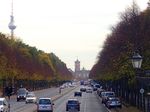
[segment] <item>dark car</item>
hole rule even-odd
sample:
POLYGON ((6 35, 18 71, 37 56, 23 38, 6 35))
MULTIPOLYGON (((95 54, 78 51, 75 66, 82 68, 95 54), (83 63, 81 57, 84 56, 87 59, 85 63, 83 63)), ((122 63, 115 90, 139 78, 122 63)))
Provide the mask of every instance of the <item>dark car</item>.
POLYGON ((93 91, 97 91, 98 88, 100 88, 100 84, 95 84, 93 87, 93 91))
POLYGON ((75 93, 74 91, 74 97, 78 96, 82 96, 82 92, 80 92, 76 91, 75 93))
POLYGON ((76 99, 69 99, 66 104, 66 111, 80 111, 80 104, 78 100, 76 99))
POLYGON ((24 100, 26 100, 26 96, 28 92, 26 88, 20 88, 17 92, 17 101, 24 100))
POLYGON ((108 97, 107 100, 106 105, 109 109, 115 107, 117 107, 122 108, 122 104, 119 98, 115 97, 108 97))
POLYGON ((86 92, 86 88, 85 87, 81 87, 80 90, 82 92, 86 92))

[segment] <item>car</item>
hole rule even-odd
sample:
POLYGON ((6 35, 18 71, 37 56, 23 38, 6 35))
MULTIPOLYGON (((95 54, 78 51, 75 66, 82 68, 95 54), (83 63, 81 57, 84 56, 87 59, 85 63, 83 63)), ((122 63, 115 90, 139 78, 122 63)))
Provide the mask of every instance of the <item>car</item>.
POLYGON ((86 93, 92 93, 92 88, 86 88, 86 93))
POLYGON ((54 103, 53 103, 51 98, 39 98, 37 105, 37 112, 44 112, 42 111, 46 112, 44 111, 49 112, 53 112, 53 107, 54 103))
POLYGON ((100 93, 105 92, 105 90, 101 88, 98 88, 97 91, 97 95, 101 97, 102 97, 102 94, 100 93))
POLYGON ((0 112, 8 112, 9 110, 9 105, 6 99, 4 98, 0 98, 0 112))
POLYGON ((26 100, 26 96, 28 92, 26 88, 20 88, 17 92, 17 101, 24 100, 26 100))
POLYGON ((109 109, 114 107, 118 107, 122 108, 122 104, 119 98, 117 97, 108 97, 106 104, 106 105, 109 109))
POLYGON ((36 103, 37 102, 37 98, 34 93, 35 92, 28 92, 28 93, 26 97, 26 104, 29 103, 36 103))
POLYGON ((103 92, 105 92, 105 90, 101 88, 98 88, 97 91, 97 95, 101 97, 102 97, 101 94, 103 92))
POLYGON ((82 96, 82 92, 78 91, 80 92, 77 91, 75 92, 74 93, 74 97, 79 96, 81 97, 82 96))
POLYGON ((106 104, 107 98, 110 97, 115 97, 115 93, 111 91, 106 91, 101 93, 102 97, 102 103, 106 104))
POLYGON ((80 90, 82 92, 86 92, 86 88, 85 87, 81 87, 80 90))
POLYGON ((101 87, 100 84, 95 84, 93 87, 93 91, 97 91, 97 89, 101 87))
POLYGON ((68 99, 68 100, 66 104, 66 111, 80 111, 80 102, 76 99, 68 99))

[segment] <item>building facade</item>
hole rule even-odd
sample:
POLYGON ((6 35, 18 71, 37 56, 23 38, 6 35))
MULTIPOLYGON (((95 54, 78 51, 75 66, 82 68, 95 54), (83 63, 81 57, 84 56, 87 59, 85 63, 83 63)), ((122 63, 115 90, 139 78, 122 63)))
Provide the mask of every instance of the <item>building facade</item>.
POLYGON ((85 69, 84 66, 81 70, 80 67, 80 61, 77 59, 75 62, 75 69, 74 76, 77 78, 84 79, 88 79, 89 77, 89 73, 90 71, 85 69))

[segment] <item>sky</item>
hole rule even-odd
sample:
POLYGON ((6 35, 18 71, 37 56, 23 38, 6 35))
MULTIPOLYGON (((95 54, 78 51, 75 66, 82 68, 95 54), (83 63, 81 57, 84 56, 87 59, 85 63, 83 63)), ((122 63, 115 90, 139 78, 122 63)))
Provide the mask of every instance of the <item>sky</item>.
MULTIPOLYGON (((79 60, 81 64, 81 68, 85 67, 85 69, 91 69, 96 62, 98 54, 101 50, 105 40, 110 31, 111 26, 114 26, 119 21, 119 17, 120 13, 125 11, 126 8, 132 5, 133 0, 13 0, 14 4, 14 14, 15 24, 17 27, 14 32, 15 36, 20 39, 25 43, 31 46, 33 46, 40 50, 42 50, 48 53, 52 52, 56 54, 62 61, 66 63, 67 67, 74 70, 74 64, 75 60, 79 60)), ((0 32, 7 34, 10 34, 10 30, 8 28, 8 24, 10 21, 11 8, 11 4, 12 0, 0 0, 0 32)), ((146 9, 148 0, 135 0, 141 10, 146 9)))

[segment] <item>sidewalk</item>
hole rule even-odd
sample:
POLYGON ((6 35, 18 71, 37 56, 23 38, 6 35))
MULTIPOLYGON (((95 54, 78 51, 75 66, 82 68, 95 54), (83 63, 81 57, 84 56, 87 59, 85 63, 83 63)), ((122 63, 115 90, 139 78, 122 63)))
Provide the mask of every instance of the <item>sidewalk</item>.
POLYGON ((142 111, 136 108, 137 107, 129 106, 125 106, 123 105, 121 109, 119 108, 111 109, 111 112, 142 112, 142 111))

